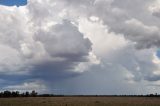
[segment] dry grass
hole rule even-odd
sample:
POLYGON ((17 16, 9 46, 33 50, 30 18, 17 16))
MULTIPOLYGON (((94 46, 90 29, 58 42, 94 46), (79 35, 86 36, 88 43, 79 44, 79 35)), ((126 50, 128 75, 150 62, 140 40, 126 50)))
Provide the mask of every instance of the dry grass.
POLYGON ((34 98, 30 97, 32 98, 0 98, 0 106, 160 106, 160 98, 156 98, 142 97, 38 97, 34 98))

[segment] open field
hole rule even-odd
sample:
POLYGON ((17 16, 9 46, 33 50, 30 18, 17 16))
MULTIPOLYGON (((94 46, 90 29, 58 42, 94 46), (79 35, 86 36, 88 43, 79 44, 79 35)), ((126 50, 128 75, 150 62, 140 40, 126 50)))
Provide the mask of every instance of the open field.
POLYGON ((0 106, 160 106, 160 98, 148 97, 34 97, 30 97, 28 98, 0 98, 0 106))

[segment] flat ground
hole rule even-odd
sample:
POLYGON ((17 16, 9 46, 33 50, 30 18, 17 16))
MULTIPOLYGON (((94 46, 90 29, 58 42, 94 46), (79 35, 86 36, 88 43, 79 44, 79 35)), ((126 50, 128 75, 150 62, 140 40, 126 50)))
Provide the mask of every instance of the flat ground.
POLYGON ((0 106, 160 106, 160 98, 148 97, 38 97, 32 98, 34 97, 30 97, 28 98, 0 98, 0 106))

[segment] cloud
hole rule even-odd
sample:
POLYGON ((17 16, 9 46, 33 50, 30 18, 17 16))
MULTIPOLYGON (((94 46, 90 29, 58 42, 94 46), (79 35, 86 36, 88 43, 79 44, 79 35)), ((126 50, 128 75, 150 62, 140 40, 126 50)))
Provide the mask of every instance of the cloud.
POLYGON ((95 7, 100 7, 101 12, 97 12, 100 11, 96 9, 94 15, 95 15, 101 19, 105 25, 108 25, 110 31, 118 34, 122 34, 124 35, 126 39, 131 40, 131 41, 136 43, 136 48, 142 49, 145 48, 151 48, 152 46, 159 47, 159 29, 156 23, 154 23, 157 22, 159 22, 149 13, 147 5, 148 7, 150 3, 151 5, 151 1, 146 1, 142 0, 138 1, 137 0, 130 2, 132 1, 127 0, 123 0, 123 2, 117 0, 113 0, 115 1, 112 1, 111 5, 107 7, 103 6, 105 1, 100 1, 95 4, 95 7), (136 5, 136 8, 133 7, 136 5), (153 22, 152 23, 153 19, 155 22, 153 22), (142 4, 144 5, 141 5, 142 4), (131 9, 128 9, 129 8, 131 9), (146 17, 143 17, 144 16, 146 17), (150 38, 151 37, 153 38, 150 38))
MULTIPOLYGON (((89 39, 84 37, 82 33, 78 31, 78 27, 69 20, 61 20, 59 23, 47 26, 44 26, 49 23, 42 23, 45 24, 40 27, 36 20, 36 17, 33 18, 34 14, 30 13, 30 9, 26 9, 30 6, 24 7, 9 7, 1 6, 2 10, 1 13, 0 20, 4 22, 0 29, 0 38, 1 36, 0 45, 0 50, 4 52, 0 53, 1 57, 0 62, 0 71, 2 76, 9 76, 14 74, 15 77, 8 78, 8 80, 14 78, 19 75, 24 76, 28 76, 28 78, 37 78, 57 80, 58 79, 62 79, 71 76, 81 73, 75 70, 78 65, 84 62, 90 62, 91 43, 89 39)), ((52 20, 48 19, 48 22, 52 22, 52 20)), ((35 11, 34 9, 34 13, 38 13, 35 11)), ((79 70, 82 72, 84 70, 79 70)), ((24 82, 25 80, 26 78, 24 78, 24 82)), ((49 18, 45 17, 43 18, 49 18)))
MULTIPOLYGON (((133 0, 135 1, 125 0, 121 1, 117 0, 81 0, 77 1, 73 0, 49 0, 45 1, 39 0, 29 0, 27 5, 23 7, 14 7, 0 6, 0 17, 1 24, 0 29, 0 52, 0 64, 0 77, 7 82, 12 81, 11 83, 8 83, 2 87, 7 89, 18 88, 36 89, 40 88, 51 89, 53 88, 58 89, 65 87, 65 92, 83 92, 83 88, 79 88, 84 85, 84 89, 93 89, 93 91, 98 90, 101 86, 113 92, 111 93, 117 92, 113 88, 119 87, 123 89, 125 85, 129 89, 127 92, 131 91, 140 92, 136 90, 136 85, 140 85, 145 86, 149 83, 158 81, 160 78, 159 70, 160 66, 159 58, 155 55, 160 45, 159 22, 159 17, 154 13, 158 13, 158 6, 153 1, 147 0, 133 0), (96 82, 90 87, 87 85, 91 82, 96 82), (16 78, 22 79, 19 82, 16 78), (118 83, 122 82, 123 87, 118 83), (111 87, 106 87, 111 84, 111 87), (67 85, 68 83, 72 88, 67 85), (29 87, 33 85, 33 88, 29 87)), ((148 87, 147 89, 143 91, 147 93, 148 87)), ((105 92, 104 88, 101 92, 105 92)), ((125 92, 124 90, 120 92, 125 92)))
POLYGON ((124 33, 127 39, 128 38, 130 40, 131 40, 136 43, 137 48, 141 49, 142 48, 151 48, 152 46, 154 47, 158 47, 160 46, 159 42, 160 44, 160 39, 159 34, 160 36, 159 28, 156 26, 149 26, 145 25, 141 22, 135 19, 130 19, 132 20, 128 20, 124 23, 128 26, 125 27, 127 27, 124 32, 124 33))
MULTIPOLYGON (((101 62, 100 64, 107 69, 105 70, 107 71, 111 69, 108 69, 109 66, 117 68, 117 70, 126 70, 126 79, 131 81, 131 82, 144 80, 153 81, 159 80, 159 76, 154 73, 158 71, 156 70, 159 70, 159 63, 154 64, 155 58, 157 62, 159 60, 157 56, 155 55, 156 51, 156 49, 155 48, 149 49, 138 49, 134 47, 135 45, 134 41, 135 42, 139 42, 137 40, 137 36, 139 37, 139 35, 136 36, 136 34, 134 38, 131 34, 126 34, 130 37, 133 37, 133 43, 129 40, 124 39, 126 38, 126 37, 122 35, 111 32, 109 32, 108 27, 103 25, 101 22, 94 22, 93 24, 92 20, 82 19, 79 22, 80 27, 80 31, 81 31, 90 39, 93 44, 93 51, 95 55, 99 58, 101 62)), ((147 27, 140 23, 139 23, 135 20, 130 20, 125 23, 129 24, 133 23, 137 26, 141 26, 142 28, 146 28, 149 30, 155 30, 157 29, 153 27, 152 29, 147 27)), ((132 33, 131 31, 133 30, 134 33, 134 29, 128 27, 128 29, 127 30, 132 30, 128 32, 128 33, 132 33)), ((146 43, 152 42, 152 39, 150 38, 145 38, 147 39, 151 39, 146 43)), ((144 30, 140 29, 135 29, 136 32, 138 30, 143 32, 144 30)), ((148 37, 153 37, 150 35, 148 35, 148 37)), ((98 69, 96 70, 102 70, 100 69, 102 68, 98 69)))
POLYGON ((38 93, 40 90, 41 94, 42 92, 46 92, 47 91, 47 87, 41 82, 43 81, 37 81, 39 80, 32 82, 26 82, 20 85, 13 85, 12 87, 12 85, 2 88, 4 89, 13 90, 18 91, 16 90, 23 92, 28 91, 37 90, 38 93))
POLYGON ((149 6, 148 10, 155 16, 159 18, 160 16, 160 7, 159 6, 160 2, 157 0, 156 0, 149 6))

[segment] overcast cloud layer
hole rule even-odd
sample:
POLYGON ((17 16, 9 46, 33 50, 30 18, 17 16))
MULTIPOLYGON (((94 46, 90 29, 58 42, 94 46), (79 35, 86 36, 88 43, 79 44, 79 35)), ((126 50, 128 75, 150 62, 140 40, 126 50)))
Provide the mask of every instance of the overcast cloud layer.
POLYGON ((160 84, 160 61, 158 53, 160 46, 160 1, 158 0, 29 0, 27 5, 19 7, 13 6, 9 7, 0 5, 0 21, 1 23, 0 30, 0 84, 2 89, 21 90, 37 90, 40 92, 50 92, 66 94, 138 94, 138 93, 142 94, 160 92, 159 88, 160 84))

